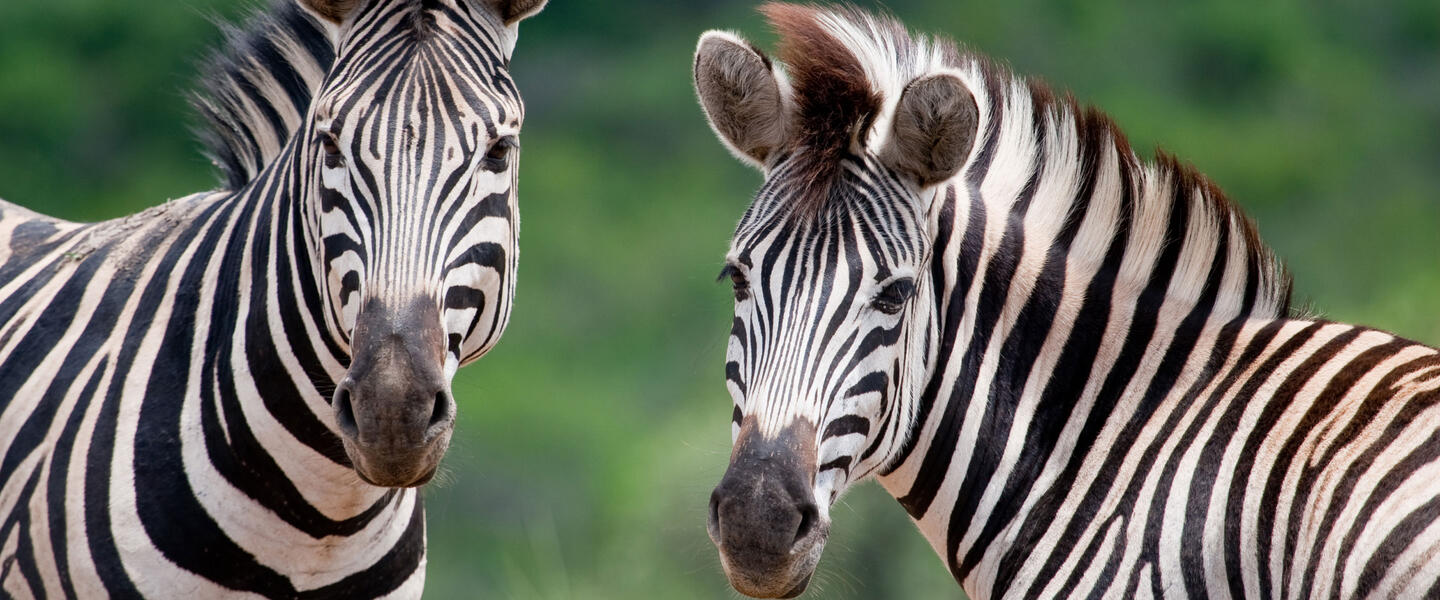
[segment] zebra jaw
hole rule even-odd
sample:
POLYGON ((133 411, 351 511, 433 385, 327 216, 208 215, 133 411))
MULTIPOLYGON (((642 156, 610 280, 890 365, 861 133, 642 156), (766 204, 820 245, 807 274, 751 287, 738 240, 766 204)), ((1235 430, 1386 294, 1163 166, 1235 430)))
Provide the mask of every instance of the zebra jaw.
POLYGON ((798 420, 769 440, 759 431, 754 416, 745 417, 733 449, 729 468, 711 496, 707 529, 721 556, 723 567, 732 586, 741 593, 756 598, 795 598, 806 590, 827 541, 829 529, 828 508, 817 506, 813 489, 816 472, 816 427, 806 420, 798 420))
POLYGON ((434 300, 418 297, 402 310, 393 310, 376 298, 368 300, 358 316, 352 340, 352 363, 337 387, 332 403, 336 424, 346 452, 361 480, 381 487, 415 487, 431 480, 449 444, 453 429, 456 407, 445 372, 444 330, 434 300))

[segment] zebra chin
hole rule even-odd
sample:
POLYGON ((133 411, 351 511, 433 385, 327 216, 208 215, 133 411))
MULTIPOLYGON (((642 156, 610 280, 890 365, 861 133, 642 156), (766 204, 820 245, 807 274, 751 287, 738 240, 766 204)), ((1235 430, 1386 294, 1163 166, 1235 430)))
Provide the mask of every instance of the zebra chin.
POLYGON ((336 423, 345 451, 360 479, 380 487, 415 487, 430 481, 450 443, 457 408, 444 373, 445 335, 434 300, 416 299, 401 310, 394 310, 375 298, 368 301, 359 314, 352 339, 352 362, 344 378, 338 383, 332 402, 336 423))
POLYGON ((726 575, 735 591, 756 598, 795 598, 806 590, 828 539, 829 522, 816 502, 813 489, 816 472, 815 427, 806 421, 798 421, 769 440, 759 433, 753 417, 747 417, 742 424, 727 471, 711 496, 707 531, 719 550, 726 575))

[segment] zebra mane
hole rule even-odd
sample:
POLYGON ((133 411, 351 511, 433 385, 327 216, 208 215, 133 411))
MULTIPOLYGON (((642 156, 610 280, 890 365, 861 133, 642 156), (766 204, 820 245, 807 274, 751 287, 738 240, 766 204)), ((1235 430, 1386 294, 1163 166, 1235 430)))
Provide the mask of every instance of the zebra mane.
POLYGON ((877 17, 849 5, 826 8, 772 2, 760 8, 779 36, 779 58, 791 79, 796 120, 791 145, 805 149, 802 170, 809 192, 796 200, 808 205, 799 212, 810 212, 828 199, 828 189, 839 169, 841 157, 862 147, 878 148, 896 105, 907 84, 919 76, 961 65, 961 54, 953 43, 910 34, 898 20, 888 17, 877 17))
POLYGON ((291 0, 275 0, 268 9, 256 11, 241 28, 219 22, 226 42, 203 63, 201 88, 190 97, 200 119, 195 132, 224 178, 226 189, 237 190, 251 181, 266 165, 277 157, 306 116, 313 94, 326 76, 334 58, 334 50, 321 24, 291 0))
MULTIPOLYGON (((1261 241, 1253 222, 1204 175, 1160 150, 1154 163, 1146 164, 1135 155, 1122 131, 1101 110, 1081 106, 1071 95, 1058 96, 1042 82, 1017 76, 984 56, 960 50, 952 41, 911 33, 899 20, 889 16, 877 16, 852 6, 826 7, 772 3, 761 8, 779 35, 779 58, 790 80, 796 120, 790 143, 804 160, 798 170, 810 191, 794 200, 798 205, 790 214, 818 216, 844 154, 885 147, 897 103, 909 83, 920 77, 941 72, 954 73, 971 86, 978 102, 993 101, 995 106, 1027 106, 1037 122, 1048 121, 1056 135, 1073 137, 1072 152, 1047 157, 1053 162, 1070 163, 1075 173, 1094 171, 1107 152, 1114 151, 1125 169, 1137 171, 1134 218, 1138 226, 1165 214, 1177 197, 1184 195, 1205 225, 1191 227, 1178 238, 1157 240, 1160 245, 1185 242, 1186 254, 1180 264, 1204 263, 1199 257, 1188 256, 1208 244, 1187 242, 1228 236, 1239 240, 1253 275, 1254 290, 1224 290, 1226 297, 1252 297, 1254 315, 1284 316, 1290 308, 1291 278, 1273 251, 1261 241)), ((1006 153, 1027 147, 1031 153, 1051 151, 1019 136, 1035 136, 1030 127, 1000 127, 1000 137, 1016 136, 997 143, 1006 153)), ((1185 295, 1199 297, 1199 289, 1185 295)))

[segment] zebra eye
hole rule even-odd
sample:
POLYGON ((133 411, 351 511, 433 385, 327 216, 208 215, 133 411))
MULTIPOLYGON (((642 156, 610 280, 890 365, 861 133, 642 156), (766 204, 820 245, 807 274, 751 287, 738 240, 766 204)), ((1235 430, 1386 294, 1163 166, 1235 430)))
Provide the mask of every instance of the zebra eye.
POLYGON ((327 132, 322 132, 317 135, 316 140, 321 146, 325 154, 324 159, 324 166, 333 169, 343 166, 343 158, 337 141, 333 133, 327 132))
POLYGON ((880 312, 893 315, 899 313, 915 292, 915 284, 913 278, 900 278, 886 285, 872 301, 872 306, 880 312))
POLYGON ((514 148, 518 146, 517 140, 512 136, 507 136, 497 139, 488 149, 484 157, 484 168, 489 171, 496 172, 503 171, 508 166, 510 153, 514 148))
POLYGON ((750 298, 749 282, 742 271, 733 265, 727 265, 721 272, 717 280, 722 280, 728 277, 732 284, 736 301, 742 301, 750 298))

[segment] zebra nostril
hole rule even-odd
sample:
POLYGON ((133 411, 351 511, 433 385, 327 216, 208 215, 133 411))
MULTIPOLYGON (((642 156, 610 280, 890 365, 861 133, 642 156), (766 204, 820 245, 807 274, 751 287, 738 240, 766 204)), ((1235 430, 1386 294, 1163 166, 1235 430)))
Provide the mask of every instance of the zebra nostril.
POLYGON ((813 532, 815 525, 818 520, 818 508, 813 504, 807 503, 798 507, 801 518, 792 546, 797 545, 806 539, 813 532))
POLYGON ((453 415, 453 408, 454 404, 448 394, 442 390, 436 393, 435 397, 435 401, 429 421, 428 425, 428 429, 432 431, 450 422, 453 415))
POLYGON ((333 401, 336 423, 342 434, 348 437, 358 439, 358 426, 355 419, 348 385, 342 383, 337 391, 333 401))
POLYGON ((707 525, 712 538, 718 540, 720 532, 720 523, 719 508, 720 502, 718 490, 712 493, 709 503, 708 518, 707 525))

